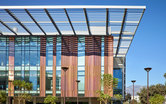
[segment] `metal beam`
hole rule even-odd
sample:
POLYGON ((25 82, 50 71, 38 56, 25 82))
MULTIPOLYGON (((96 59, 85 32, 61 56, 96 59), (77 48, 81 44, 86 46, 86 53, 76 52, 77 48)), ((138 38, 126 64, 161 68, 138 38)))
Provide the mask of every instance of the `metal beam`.
POLYGON ((14 29, 12 29, 6 24, 2 21, 0 19, 0 23, 3 25, 16 35, 18 34, 14 31, 12 30, 14 29))
POLYGON ((66 9, 64 9, 64 10, 69 22, 74 34, 75 36, 76 34, 74 28, 71 21, 66 9))
POLYGON ((127 9, 125 9, 123 19, 123 21, 121 25, 121 30, 120 31, 118 43, 116 52, 115 56, 117 57, 117 55, 119 51, 119 46, 120 48, 122 34, 124 27, 125 21, 126 19, 127 9))
POLYGON ((84 7, 84 11, 86 22, 89 34, 90 35, 92 35, 90 29, 89 22, 86 9, 84 7))
POLYGON ((33 34, 30 32, 31 31, 27 29, 24 25, 24 23, 23 25, 19 19, 17 19, 17 18, 10 10, 6 9, 5 10, 6 12, 19 24, 31 35, 33 34))
POLYGON ((46 33, 45 32, 35 19, 33 17, 27 9, 25 9, 26 12, 35 23, 46 36, 46 33))
POLYGON ((109 23, 109 9, 107 7, 106 12, 106 35, 109 35, 108 29, 109 23))
POLYGON ((3 36, 3 34, 0 30, 0 35, 3 36))
POLYGON ((47 9, 44 9, 47 15, 56 29, 60 35, 62 35, 61 32, 57 26, 53 19, 49 13, 47 9))

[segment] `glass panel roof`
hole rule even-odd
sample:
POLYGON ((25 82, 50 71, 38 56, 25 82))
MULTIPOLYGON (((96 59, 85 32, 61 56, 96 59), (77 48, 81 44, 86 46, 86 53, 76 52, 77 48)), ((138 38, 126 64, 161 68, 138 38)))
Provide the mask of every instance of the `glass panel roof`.
POLYGON ((90 27, 91 34, 98 35, 102 35, 100 34, 105 35, 106 35, 106 9, 87 9, 87 13, 90 27))
POLYGON ((59 35, 59 34, 56 29, 52 23, 44 10, 45 9, 31 9, 29 10, 28 10, 38 23, 47 34, 48 35, 59 35))
POLYGON ((19 36, 32 35, 36 36, 39 35, 112 35, 114 38, 114 55, 118 57, 125 57, 125 56, 132 41, 143 14, 146 8, 145 6, 1 6, 0 9, 0 34, 1 36, 8 35, 21 35, 19 36))
POLYGON ((68 14, 71 20, 73 26, 76 33, 76 34, 81 35, 89 35, 87 27, 85 15, 83 9, 67 9, 68 14))

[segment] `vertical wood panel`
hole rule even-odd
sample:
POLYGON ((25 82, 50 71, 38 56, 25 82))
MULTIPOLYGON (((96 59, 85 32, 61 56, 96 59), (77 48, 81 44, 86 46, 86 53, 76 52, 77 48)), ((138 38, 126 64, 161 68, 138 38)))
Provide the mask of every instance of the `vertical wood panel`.
POLYGON ((100 90, 101 86, 100 87, 101 71, 101 37, 99 36, 90 36, 85 37, 85 96, 88 97, 97 97, 97 95, 96 91, 99 90, 100 90))
POLYGON ((40 96, 45 97, 46 85, 46 37, 40 37, 40 96))
POLYGON ((94 66, 95 64, 94 71, 95 69, 93 78, 94 88, 93 86, 94 90, 94 96, 97 97, 98 96, 96 92, 97 91, 101 89, 101 83, 100 85, 101 77, 101 37, 95 37, 94 44, 94 50, 95 54, 94 59, 94 66))
POLYGON ((14 86, 12 82, 13 82, 14 78, 14 52, 15 48, 14 50, 15 47, 14 42, 15 38, 13 37, 9 37, 9 70, 8 75, 9 73, 8 80, 9 80, 8 85, 8 95, 10 96, 14 96, 14 86))
POLYGON ((56 38, 58 37, 54 37, 53 42, 53 96, 56 96, 56 38))
MULTIPOLYGON (((63 67, 67 67, 69 68, 66 73, 66 97, 76 97, 77 95, 77 82, 76 84, 77 76, 77 57, 78 51, 77 53, 78 47, 78 37, 74 36, 62 36, 62 45, 61 62, 61 66, 63 67)), ((64 83, 64 72, 62 69, 61 76, 61 94, 62 98, 64 95, 64 89, 65 91, 64 83)))
MULTIPOLYGON (((104 74, 112 74, 113 77, 113 36, 105 36, 104 39, 104 74)), ((104 87, 104 91, 106 92, 109 90, 105 88, 104 87)), ((113 96, 113 90, 112 92, 111 96, 113 96)), ((114 89, 110 89, 112 90, 114 89)))

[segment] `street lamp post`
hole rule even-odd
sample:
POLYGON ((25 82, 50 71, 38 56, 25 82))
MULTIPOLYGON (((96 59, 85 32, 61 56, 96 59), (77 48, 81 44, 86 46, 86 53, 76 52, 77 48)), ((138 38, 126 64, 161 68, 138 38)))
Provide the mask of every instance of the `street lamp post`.
POLYGON ((153 68, 147 67, 149 68, 144 68, 146 72, 147 70, 147 104, 149 104, 149 71, 153 68))
POLYGON ((78 97, 78 85, 80 81, 81 80, 76 80, 77 86, 77 104, 79 104, 78 97))
POLYGON ((62 67, 62 69, 64 72, 64 104, 65 104, 66 91, 66 72, 68 69, 68 67, 62 67))
POLYGON ((132 103, 134 104, 134 83, 137 81, 135 80, 131 80, 131 81, 133 84, 133 98, 132 103))

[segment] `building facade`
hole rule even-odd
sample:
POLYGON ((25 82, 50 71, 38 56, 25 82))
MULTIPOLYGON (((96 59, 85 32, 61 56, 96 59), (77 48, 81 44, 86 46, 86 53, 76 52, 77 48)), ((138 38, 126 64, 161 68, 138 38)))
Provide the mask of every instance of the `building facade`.
MULTIPOLYGON (((98 96, 96 92, 104 89, 100 82, 103 74, 111 74, 116 78, 118 78, 118 86, 113 93, 118 94, 125 95, 126 54, 139 24, 145 9, 145 7, 129 6, 130 7, 122 6, 106 6, 104 7, 100 6, 96 7, 86 6, 82 7, 72 6, 60 7, 56 6, 42 7, 39 6, 36 8, 32 6, 30 7, 27 6, 25 10, 20 6, 6 7, 5 6, 0 8, 2 15, 0 17, 1 21, 0 34, 1 32, 0 41, 0 90, 5 90, 6 92, 11 98, 17 94, 20 93, 18 89, 13 86, 12 82, 15 80, 24 80, 33 84, 33 90, 28 92, 37 98, 33 101, 35 102, 48 95, 52 95, 63 99, 65 93, 68 101, 75 103, 78 91, 80 102, 96 104, 98 96), (68 69, 65 73, 61 67, 67 67, 68 69), (76 80, 81 80, 77 88, 76 80), (37 28, 42 31, 38 33, 37 28), (70 26, 71 31, 67 30, 70 26), (83 20, 79 19, 83 17, 85 18, 83 20), (56 30, 55 33, 51 31, 56 30)), ((62 100, 58 101, 62 103, 62 100)))

